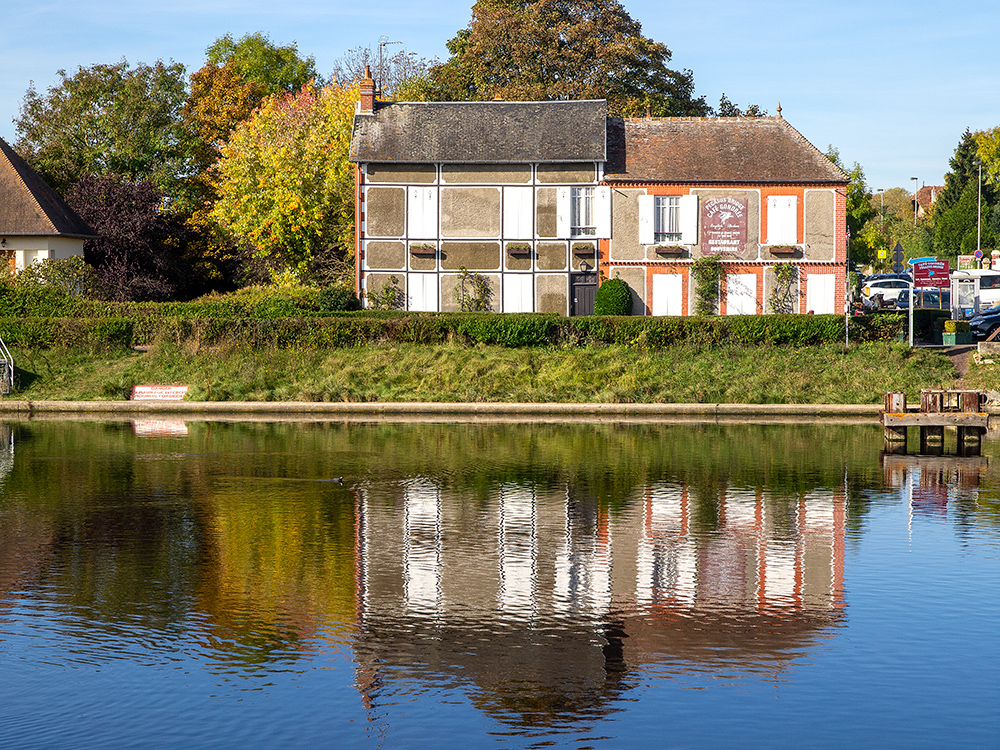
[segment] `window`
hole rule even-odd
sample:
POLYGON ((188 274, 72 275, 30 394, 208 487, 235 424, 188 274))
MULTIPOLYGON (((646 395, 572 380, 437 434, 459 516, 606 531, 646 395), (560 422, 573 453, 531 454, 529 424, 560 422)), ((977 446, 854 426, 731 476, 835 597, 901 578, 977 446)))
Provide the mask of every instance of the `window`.
POLYGON ((639 241, 641 245, 667 244, 695 245, 698 241, 698 195, 650 195, 638 195, 639 223, 639 241))
POLYGON ((594 220, 594 189, 590 187, 582 187, 578 188, 571 188, 571 232, 573 236, 596 236, 596 226, 594 220))
POLYGON ((680 196, 654 196, 654 242, 659 243, 680 242, 681 238, 680 207, 680 196))

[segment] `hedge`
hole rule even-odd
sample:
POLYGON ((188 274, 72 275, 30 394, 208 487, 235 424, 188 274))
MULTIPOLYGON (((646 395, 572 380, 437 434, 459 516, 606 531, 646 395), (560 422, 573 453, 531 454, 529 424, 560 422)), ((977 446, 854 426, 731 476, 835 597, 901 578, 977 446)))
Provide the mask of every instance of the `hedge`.
MULTIPOLYGON (((786 315, 683 317, 596 316, 567 318, 553 314, 435 313, 395 313, 389 314, 343 313, 326 317, 309 316, 264 318, 192 317, 161 316, 162 309, 133 307, 133 317, 108 317, 0 318, 0 335, 9 345, 36 348, 67 347, 118 348, 164 341, 202 346, 232 345, 259 348, 325 348, 396 342, 437 344, 449 341, 470 345, 482 344, 509 347, 555 345, 593 345, 612 344, 655 350, 677 344, 762 346, 805 346, 844 342, 844 318, 836 315, 786 315)), ((851 319, 851 342, 892 341, 905 338, 907 321, 902 313, 870 315, 851 319)), ((915 315, 915 326, 925 340, 929 338, 940 315, 915 315)))

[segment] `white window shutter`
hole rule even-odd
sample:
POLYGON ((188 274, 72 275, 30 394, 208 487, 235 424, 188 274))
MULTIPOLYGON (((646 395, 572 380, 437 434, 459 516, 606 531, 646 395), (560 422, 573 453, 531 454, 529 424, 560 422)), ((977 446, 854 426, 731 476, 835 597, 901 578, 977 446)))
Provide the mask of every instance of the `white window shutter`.
POLYGON ((437 189, 433 187, 420 188, 423 194, 423 233, 421 236, 427 238, 436 238, 438 234, 437 207, 437 189))
POLYGON ((610 238, 612 233, 611 210, 611 188, 606 186, 600 186, 595 189, 594 196, 594 208, 595 233, 597 238, 610 238))
POLYGON ((679 216, 681 232, 681 243, 687 245, 693 245, 698 244, 698 195, 681 195, 679 202, 679 216))
POLYGON ((569 187, 559 187, 557 190, 557 237, 562 238, 567 238, 571 237, 571 194, 569 187))
POLYGON ((638 200, 639 224, 639 243, 643 245, 649 245, 654 244, 654 213, 655 197, 651 195, 639 195, 638 200))
POLYGON ((503 212, 503 233, 505 238, 512 239, 530 239, 533 235, 532 229, 533 201, 533 187, 503 187, 503 194, 504 207, 503 212))
POLYGON ((768 196, 767 244, 773 245, 782 244, 797 244, 797 196, 768 196))
POLYGON ((503 312, 532 312, 533 302, 533 279, 531 274, 504 274, 504 299, 503 312))
POLYGON ((407 233, 410 238, 421 238, 423 230, 424 201, 422 197, 421 188, 412 186, 407 189, 407 233))

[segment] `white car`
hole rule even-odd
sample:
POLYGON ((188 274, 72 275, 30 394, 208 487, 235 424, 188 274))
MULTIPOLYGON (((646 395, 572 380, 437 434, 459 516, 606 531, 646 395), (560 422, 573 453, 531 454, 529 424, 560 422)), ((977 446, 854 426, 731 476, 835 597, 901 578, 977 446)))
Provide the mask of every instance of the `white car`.
POLYGON ((876 279, 866 282, 862 290, 862 296, 867 300, 875 301, 875 298, 881 296, 882 306, 889 305, 896 305, 902 292, 910 288, 910 283, 904 279, 898 278, 888 278, 886 279, 876 279))

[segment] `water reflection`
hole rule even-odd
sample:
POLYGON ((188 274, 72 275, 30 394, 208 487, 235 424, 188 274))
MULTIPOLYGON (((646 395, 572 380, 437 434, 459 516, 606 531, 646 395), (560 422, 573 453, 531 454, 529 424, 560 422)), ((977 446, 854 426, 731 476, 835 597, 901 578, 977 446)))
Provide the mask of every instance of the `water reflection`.
POLYGON ((908 502, 913 514, 953 518, 997 532, 1000 509, 989 459, 878 457, 879 427, 783 426, 284 424, 189 423, 164 429, 123 424, 30 423, 0 426, 0 645, 16 650, 23 639, 47 639, 67 668, 127 660, 155 668, 192 660, 208 673, 264 690, 282 673, 312 670, 325 655, 343 652, 352 664, 354 699, 376 725, 398 704, 420 694, 462 692, 476 709, 512 728, 545 734, 626 709, 650 675, 675 681, 709 673, 718 682, 779 678, 847 624, 846 548, 863 530, 873 502, 908 502))

